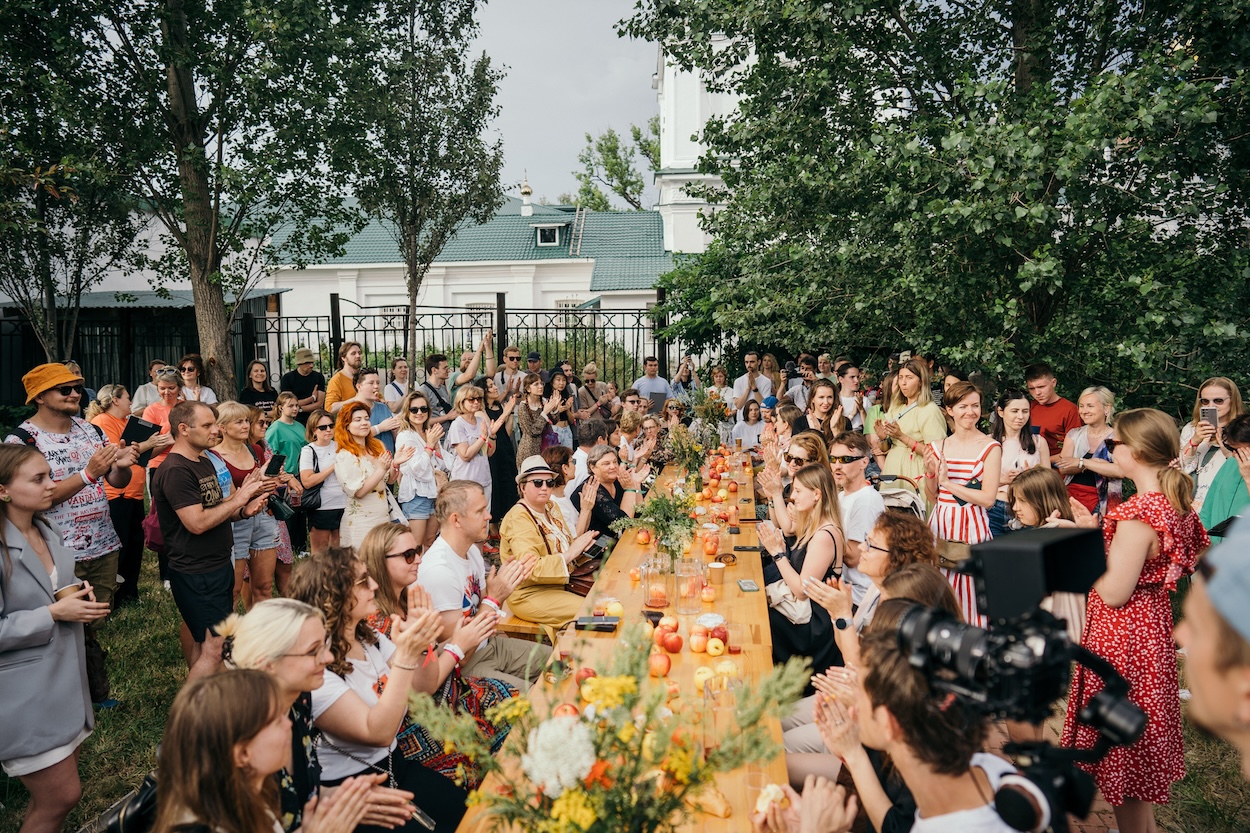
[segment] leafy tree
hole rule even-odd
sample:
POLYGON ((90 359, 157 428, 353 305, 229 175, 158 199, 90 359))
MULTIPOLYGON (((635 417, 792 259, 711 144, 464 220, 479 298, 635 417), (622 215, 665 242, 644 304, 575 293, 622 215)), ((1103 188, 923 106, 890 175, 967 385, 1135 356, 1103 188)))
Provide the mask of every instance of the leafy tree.
POLYGON ((380 31, 368 58, 370 71, 359 74, 348 98, 356 107, 357 132, 340 146, 361 204, 368 213, 385 221, 404 257, 409 303, 408 345, 416 345, 416 305, 422 282, 434 259, 463 221, 486 222, 503 201, 500 173, 503 159, 501 141, 490 141, 484 136, 498 109, 494 101, 499 74, 485 54, 471 60, 467 49, 478 28, 474 19, 478 0, 389 0, 378 5, 384 19, 402 22, 390 30, 380 31))
POLYGON ((84 36, 95 23, 88 3, 60 3, 7 4, 0 12, 0 159, 0 286, 30 323, 49 362, 72 357, 82 294, 101 281, 109 270, 135 264, 138 255, 134 240, 147 221, 128 193, 134 182, 134 153, 143 140, 123 118, 102 80, 98 58, 86 46, 84 36))
POLYGON ((209 384, 225 398, 236 390, 227 293, 239 299, 279 261, 303 266, 309 259, 335 253, 358 226, 358 216, 344 198, 341 164, 328 154, 329 137, 352 127, 343 123, 343 92, 368 48, 368 3, 289 0, 258 4, 245 0, 137 0, 103 7, 89 45, 106 61, 109 95, 125 108, 123 118, 158 139, 159 147, 142 161, 139 193, 164 229, 166 250, 156 263, 164 280, 190 277, 201 351, 207 362, 209 384))
POLYGON ((1230 372, 1250 359, 1246 333, 1250 278, 1247 238, 1250 138, 1246 62, 1250 49, 1250 2, 1201 0, 1161 4, 909 0, 834 5, 807 0, 644 0, 621 33, 656 40, 680 67, 700 70, 711 89, 740 95, 739 113, 705 125, 703 170, 721 176, 726 191, 704 195, 728 204, 707 222, 718 242, 662 280, 675 336, 698 343, 717 342, 721 333, 793 350, 818 343, 865 349, 906 346, 939 351, 959 364, 1016 380, 1026 361, 1046 358, 1071 386, 1098 381, 1138 402, 1166 402, 1217 369, 1230 372))
POLYGON ((633 210, 642 210, 646 183, 643 172, 638 169, 636 159, 639 155, 648 163, 650 171, 659 170, 659 116, 649 120, 646 132, 636 125, 629 126, 634 145, 625 144, 612 128, 596 137, 586 133, 587 147, 578 155, 582 170, 573 172, 580 186, 574 202, 581 207, 597 211, 607 211, 612 209, 609 192, 625 201, 633 210))

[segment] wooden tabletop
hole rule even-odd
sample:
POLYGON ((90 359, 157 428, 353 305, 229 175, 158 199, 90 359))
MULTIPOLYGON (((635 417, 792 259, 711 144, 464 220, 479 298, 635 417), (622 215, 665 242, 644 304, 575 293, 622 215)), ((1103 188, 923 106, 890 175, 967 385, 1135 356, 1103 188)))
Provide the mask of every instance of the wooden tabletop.
MULTIPOLYGON (((763 591, 762 564, 758 551, 732 551, 733 546, 758 547, 754 522, 742 522, 728 549, 737 562, 726 566, 723 584, 716 587, 716 600, 702 603, 700 612, 723 615, 741 641, 741 652, 715 657, 690 651, 689 632, 699 614, 677 615, 676 600, 662 612, 678 619, 684 644, 679 654, 669 654, 673 665, 667 677, 679 684, 683 701, 702 709, 702 696, 695 691, 694 674, 699 667, 713 667, 724 659, 737 662, 744 680, 756 681, 772 670, 770 630, 766 597, 763 591), (752 579, 761 590, 746 593, 738 586, 738 579, 752 579)), ((695 812, 685 830, 716 832, 749 830, 748 816, 764 783, 788 783, 784 755, 779 753, 772 761, 717 775, 717 785, 734 810, 727 820, 695 812)), ((625 611, 624 623, 641 622, 643 606, 642 587, 630 579, 630 571, 656 552, 653 546, 638 545, 636 533, 627 531, 601 569, 579 615, 590 615, 605 596, 622 601, 625 611)), ((620 632, 578 631, 570 628, 561 636, 552 657, 565 653, 584 665, 611 654, 620 632)), ((753 481, 748 477, 728 499, 735 500, 743 517, 754 519, 753 481)), ((459 833, 482 833, 492 828, 480 805, 470 809, 458 829, 459 833)), ((578 703, 576 688, 570 678, 558 692, 569 702, 578 703)), ((666 489, 674 474, 671 465, 659 477, 652 490, 666 489)), ((690 554, 706 564, 714 559, 695 546, 690 554)), ((773 739, 781 746, 780 722, 772 721, 773 739)), ((495 776, 489 776, 482 788, 488 794, 495 776)), ((546 683, 539 682, 532 691, 536 696, 546 683)), ((524 742, 513 734, 507 743, 524 742)), ((710 507, 719 505, 705 502, 698 505, 710 507)))

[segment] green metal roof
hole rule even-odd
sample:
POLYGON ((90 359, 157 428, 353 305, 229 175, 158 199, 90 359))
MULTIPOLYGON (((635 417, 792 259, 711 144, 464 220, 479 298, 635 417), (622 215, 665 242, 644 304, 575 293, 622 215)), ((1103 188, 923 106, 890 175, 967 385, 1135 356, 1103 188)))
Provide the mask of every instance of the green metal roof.
MULTIPOLYGON (((594 260, 590 291, 644 290, 652 288, 658 276, 673 268, 672 257, 664 250, 662 218, 653 211, 587 212, 578 255, 569 253, 569 241, 574 215, 567 207, 533 205, 533 216, 520 216, 521 200, 509 197, 495 215, 484 224, 467 224, 460 228, 435 259, 436 263, 561 260, 594 260), (559 246, 537 246, 534 224, 562 223, 559 246)), ((393 236, 384 222, 372 220, 345 245, 343 256, 327 262, 340 264, 399 263, 403 260, 393 236)))
MULTIPOLYGON (((96 291, 84 292, 81 297, 80 304, 82 309, 98 309, 119 308, 152 309, 160 308, 175 309, 194 307, 195 303, 192 290, 171 290, 166 293, 160 293, 150 290, 120 291, 96 291)), ((276 289, 265 289, 255 288, 245 293, 244 300, 249 300, 273 294, 280 294, 292 291, 288 288, 276 289)), ((16 306, 16 302, 5 299, 0 301, 0 308, 8 308, 16 306)), ((226 303, 234 303, 234 296, 230 293, 226 293, 226 303)))

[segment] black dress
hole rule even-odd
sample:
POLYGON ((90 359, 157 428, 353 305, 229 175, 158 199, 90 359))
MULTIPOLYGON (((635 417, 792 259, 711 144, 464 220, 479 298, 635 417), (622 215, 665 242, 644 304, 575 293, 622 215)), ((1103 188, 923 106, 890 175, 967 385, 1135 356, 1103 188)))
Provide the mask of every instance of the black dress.
MULTIPOLYGON (((595 504, 592 511, 589 529, 601 534, 606 534, 618 539, 620 535, 610 528, 612 523, 622 518, 629 517, 621 507, 625 492, 618 482, 616 488, 616 494, 612 495, 605 486, 600 485, 596 494, 595 504)), ((569 499, 576 510, 581 511, 581 489, 577 489, 569 499)))
MULTIPOLYGON (((775 664, 783 664, 792 656, 810 657, 812 664, 812 674, 818 674, 830 667, 843 665, 844 661, 834 638, 832 618, 827 610, 819 604, 811 602, 811 619, 805 624, 797 625, 791 622, 783 615, 770 607, 769 617, 773 646, 773 660, 775 664)), ((787 546, 787 557, 796 572, 802 572, 809 542, 787 546)), ((837 557, 821 581, 837 574, 835 568, 839 561, 837 557)), ((834 538, 835 548, 838 540, 827 526, 817 531, 816 535, 827 534, 834 538)), ((815 690, 809 684, 807 694, 815 690)))
MULTIPOLYGON (((510 426, 506 425, 495 435, 496 447, 494 453, 488 458, 492 484, 491 503, 490 511, 493 518, 501 520, 518 501, 518 494, 515 481, 517 470, 516 454, 510 426)), ((501 405, 485 408, 486 417, 493 423, 502 416, 503 410, 501 405)))

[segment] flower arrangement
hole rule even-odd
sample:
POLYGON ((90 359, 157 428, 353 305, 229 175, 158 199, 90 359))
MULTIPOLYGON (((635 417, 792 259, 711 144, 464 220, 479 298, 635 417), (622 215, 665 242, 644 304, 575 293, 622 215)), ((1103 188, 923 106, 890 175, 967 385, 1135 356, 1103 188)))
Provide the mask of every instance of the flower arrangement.
POLYGON ((673 553, 678 553, 692 540, 697 524, 693 514, 695 503, 693 496, 686 494, 668 495, 657 488, 638 509, 635 517, 621 518, 610 526, 615 532, 622 533, 631 529, 646 528, 653 531, 657 545, 673 553))
POLYGON ((714 388, 701 388, 691 392, 689 405, 692 418, 691 429, 697 440, 706 448, 713 448, 724 442, 728 435, 728 428, 731 404, 722 400, 718 391, 714 388))
POLYGON ((670 429, 665 440, 665 448, 671 456, 672 462, 684 469, 689 474, 697 474, 705 460, 707 448, 714 447, 719 444, 719 440, 709 446, 701 442, 690 429, 683 425, 676 425, 670 429))
POLYGON ((775 669, 755 687, 744 686, 736 699, 733 724, 720 734, 706 724, 701 711, 671 700, 666 680, 648 678, 649 640, 641 624, 629 627, 616 643, 603 675, 585 680, 579 689, 584 709, 560 701, 560 687, 548 685, 539 697, 519 696, 494 707, 489 718, 513 722, 510 741, 497 756, 491 756, 472 719, 435 705, 427 694, 413 695, 411 706, 412 718, 493 774, 468 799, 499 822, 537 833, 670 833, 686 822, 692 812, 707 812, 724 817, 730 810, 727 799, 715 789, 713 775, 774 758, 780 752, 765 717, 778 719, 790 710, 809 676, 808 663, 797 659, 775 669))

